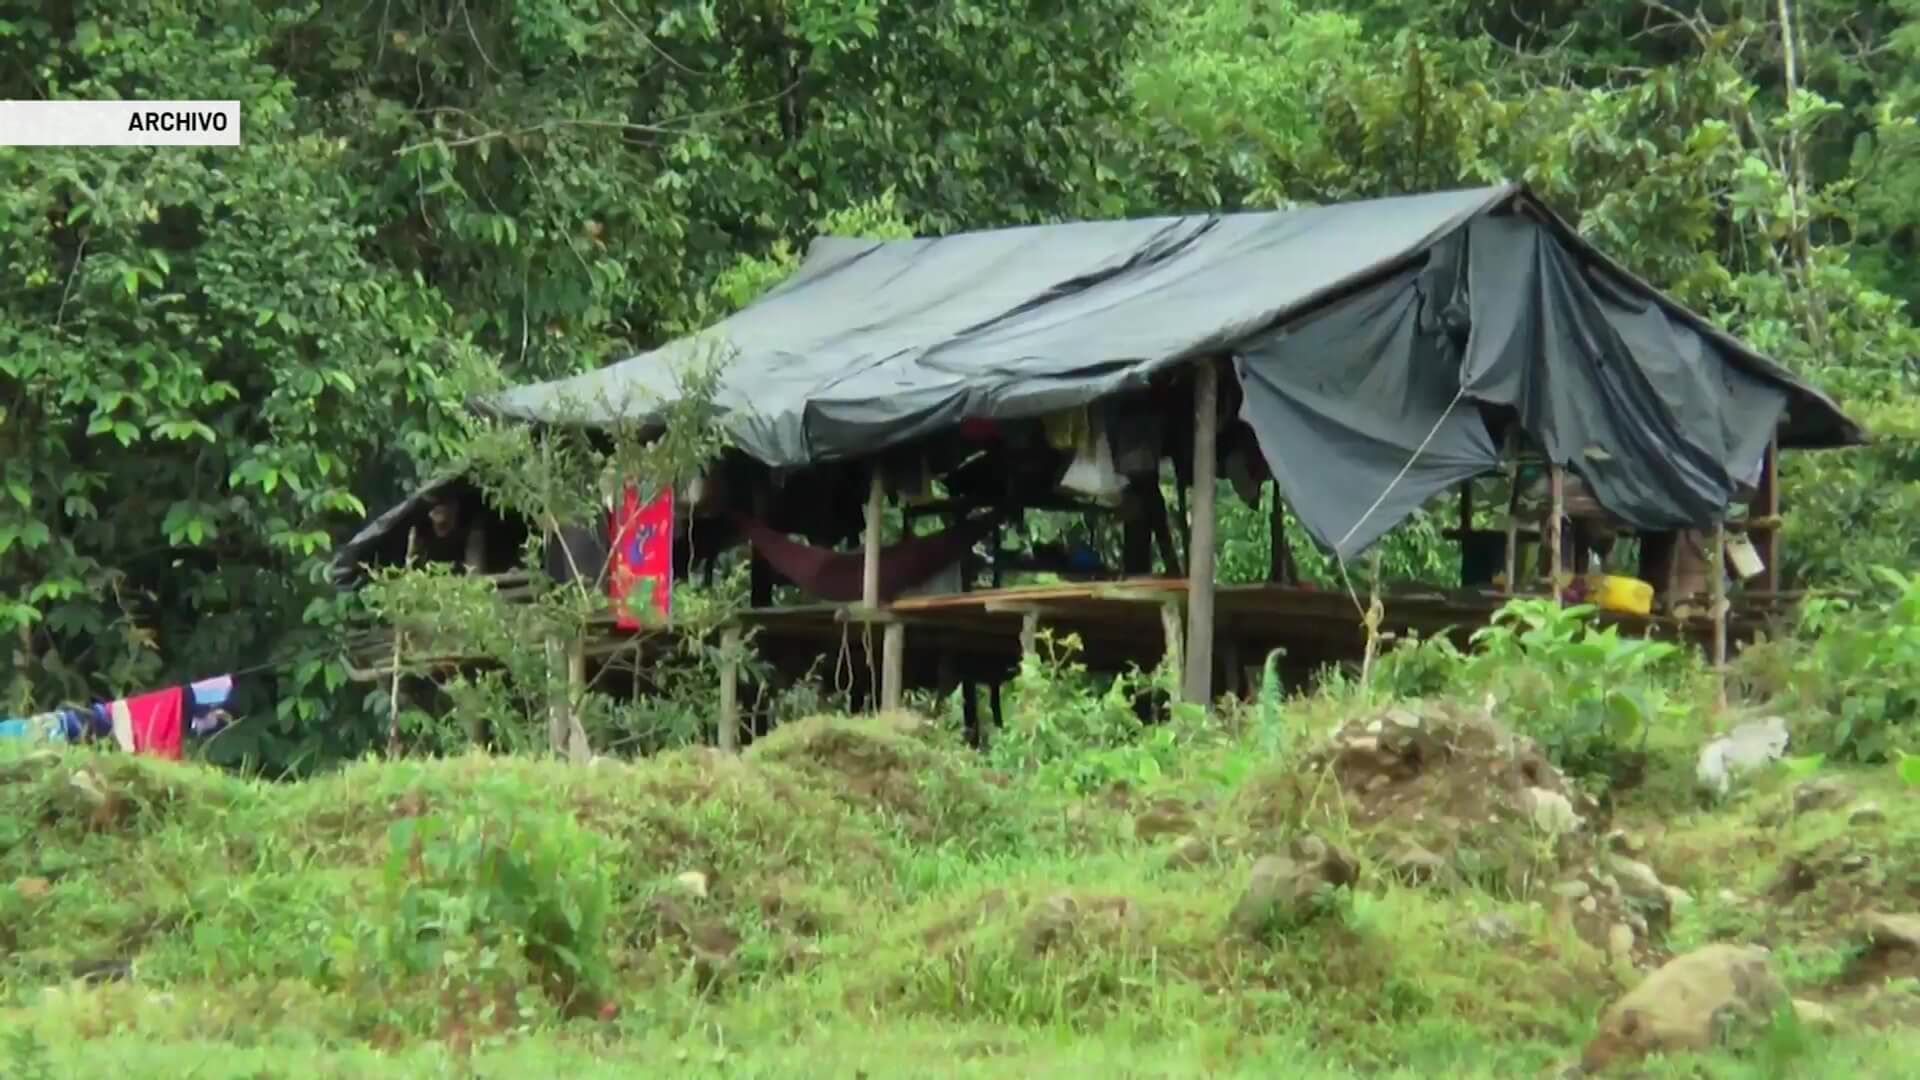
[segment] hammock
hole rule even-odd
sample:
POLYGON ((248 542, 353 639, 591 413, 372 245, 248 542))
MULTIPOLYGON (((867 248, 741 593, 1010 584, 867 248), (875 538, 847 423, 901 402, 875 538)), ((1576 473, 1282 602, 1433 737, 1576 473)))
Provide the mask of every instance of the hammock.
MULTIPOLYGON (((825 601, 851 603, 862 600, 864 572, 864 551, 838 552, 797 542, 757 520, 737 513, 731 516, 756 551, 776 570, 809 594, 825 601)), ((1000 524, 1003 516, 996 512, 968 520, 931 535, 915 537, 881 548, 879 562, 879 598, 884 602, 896 598, 900 592, 921 583, 962 556, 1000 524)))

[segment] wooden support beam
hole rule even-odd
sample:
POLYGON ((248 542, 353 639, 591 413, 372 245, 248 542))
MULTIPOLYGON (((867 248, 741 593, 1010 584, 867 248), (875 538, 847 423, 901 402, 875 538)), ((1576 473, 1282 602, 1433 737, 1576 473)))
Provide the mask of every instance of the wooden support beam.
POLYGON ((1558 463, 1554 463, 1549 468, 1550 486, 1550 501, 1549 518, 1545 531, 1545 541, 1548 547, 1548 583, 1550 593, 1557 606, 1561 598, 1561 578, 1563 567, 1563 547, 1562 520, 1564 516, 1564 471, 1558 463))
POLYGON ((881 707, 883 711, 894 711, 902 708, 904 696, 904 676, 905 624, 896 621, 887 624, 883 632, 883 645, 881 707))
POLYGON ((1385 613, 1380 593, 1380 547, 1377 540, 1369 556, 1369 604, 1364 616, 1363 626, 1365 634, 1361 673, 1361 686, 1370 688, 1371 676, 1382 640, 1381 625, 1385 613))
POLYGON ((873 609, 879 608, 879 575, 884 489, 883 475, 878 460, 870 463, 871 471, 870 488, 865 515, 864 555, 862 601, 864 608, 873 609))
POLYGON ((1184 637, 1179 605, 1176 601, 1168 600, 1162 604, 1161 613, 1164 646, 1163 660, 1172 677, 1176 679, 1184 678, 1184 637))
POLYGON ((729 625, 722 632, 721 643, 718 732, 717 744, 723 752, 734 753, 739 749, 740 720, 738 698, 740 663, 741 632, 739 626, 729 625))
POLYGON ((1023 612, 1020 634, 1020 648, 1022 658, 1037 656, 1037 640, 1039 625, 1039 613, 1037 609, 1029 609, 1023 612))
POLYGON ((1163 573, 1169 576, 1182 576, 1180 551, 1174 537, 1171 520, 1163 492, 1157 481, 1148 489, 1149 509, 1155 541, 1160 551, 1163 573))
POLYGON ((587 688, 584 637, 577 633, 568 645, 567 655, 566 713, 567 735, 567 754, 573 764, 586 765, 592 757, 591 748, 581 720, 580 709, 587 688))
MULTIPOLYGON (((862 607, 869 616, 862 638, 869 678, 866 690, 868 709, 872 708, 882 689, 872 685, 875 660, 873 652, 871 615, 879 610, 879 571, 884 501, 884 479, 880 461, 870 460, 870 488, 865 514, 864 557, 862 593, 862 607)), ((884 667, 886 643, 883 639, 882 662, 884 667)))
POLYGON ((1519 446, 1520 435, 1517 430, 1508 429, 1507 460, 1506 470, 1509 486, 1509 494, 1505 528, 1503 595, 1512 595, 1517 591, 1518 553, 1519 446))
POLYGON ((1193 402, 1195 413, 1192 509, 1190 537, 1186 657, 1185 701, 1203 706, 1211 703, 1213 664, 1216 514, 1218 371, 1213 357, 1204 358, 1196 365, 1193 402))
POLYGON ((1269 482, 1272 500, 1269 508, 1270 554, 1268 573, 1269 582, 1279 584, 1293 584, 1298 579, 1286 533, 1285 524, 1286 517, 1285 508, 1277 480, 1269 482))
POLYGON ((553 754, 560 755, 566 752, 569 724, 566 682, 566 650, 558 635, 550 635, 544 643, 547 666, 548 728, 549 748, 553 754))
MULTIPOLYGON (((394 644, 392 658, 393 671, 389 697, 389 733, 388 756, 393 757, 399 755, 399 738, 400 692, 402 672, 402 662, 405 633, 396 622, 394 629, 394 644)), ((417 527, 409 530, 404 567, 411 571, 419 531, 417 527)))
POLYGON ((1108 585, 1094 584, 1087 595, 1094 599, 1158 604, 1164 602, 1173 589, 1132 586, 1122 584, 1108 585))
MULTIPOLYGON (((1759 490, 1749 516, 1761 518, 1777 523, 1780 517, 1780 486, 1778 472, 1778 439, 1776 435, 1768 444, 1763 465, 1759 490)), ((1780 533, 1777 525, 1761 535, 1760 553, 1765 565, 1763 587, 1770 592, 1779 592, 1781 577, 1780 571, 1781 545, 1780 533)))
POLYGON ((986 746, 985 733, 982 727, 979 707, 977 683, 970 678, 961 683, 961 705, 963 729, 968 744, 977 750, 984 750, 986 746))
POLYGON ((1723 711, 1727 706, 1727 667, 1729 607, 1726 584, 1726 550, 1727 536, 1724 524, 1720 523, 1715 526, 1712 557, 1710 561, 1713 632, 1712 658, 1717 687, 1716 702, 1718 708, 1723 711))

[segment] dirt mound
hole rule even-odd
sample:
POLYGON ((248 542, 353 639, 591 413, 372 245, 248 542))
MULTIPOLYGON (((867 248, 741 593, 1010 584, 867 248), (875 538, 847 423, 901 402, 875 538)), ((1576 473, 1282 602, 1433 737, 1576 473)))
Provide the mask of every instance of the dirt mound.
POLYGON ((1539 822, 1543 831, 1577 831, 1595 820, 1598 808, 1551 765, 1531 740, 1513 733, 1483 712, 1425 706, 1418 709, 1399 707, 1343 725, 1326 745, 1306 758, 1308 769, 1330 773, 1340 785, 1356 823, 1363 825, 1442 818, 1464 823, 1500 818, 1504 821, 1539 822), (1558 813, 1561 802, 1575 817, 1558 813))
POLYGON ((752 745, 743 757, 750 762, 780 766, 796 775, 807 786, 828 794, 842 804, 886 818, 920 841, 962 836, 993 819, 1001 798, 976 765, 963 759, 938 728, 919 718, 905 714, 865 718, 818 717, 787 725, 752 745))
POLYGON ((1620 936, 1614 926, 1624 923, 1645 939, 1650 919, 1630 915, 1633 893, 1603 866, 1599 840, 1605 833, 1602 808, 1547 760, 1539 748, 1480 709, 1442 703, 1393 706, 1345 723, 1296 765, 1256 778, 1240 796, 1240 809, 1258 831, 1332 827, 1353 834, 1354 844, 1380 874, 1417 885, 1478 888, 1503 899, 1537 899, 1566 912, 1587 939, 1603 947, 1620 936))
POLYGON ((1657 960, 1677 896, 1643 862, 1602 850, 1603 809, 1548 761, 1532 740, 1511 731, 1483 711, 1430 704, 1417 708, 1397 707, 1348 723, 1305 760, 1305 773, 1331 780, 1340 793, 1343 811, 1362 838, 1362 848, 1390 874, 1408 883, 1476 886, 1498 896, 1541 901, 1557 922, 1625 967, 1657 960))

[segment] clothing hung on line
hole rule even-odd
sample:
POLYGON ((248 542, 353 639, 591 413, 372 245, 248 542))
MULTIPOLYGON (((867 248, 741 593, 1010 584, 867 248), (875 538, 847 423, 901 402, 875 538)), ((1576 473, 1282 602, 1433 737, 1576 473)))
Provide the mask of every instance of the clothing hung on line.
POLYGON ((0 720, 0 738, 24 738, 47 742, 69 743, 81 741, 97 733, 91 712, 68 708, 48 711, 24 718, 0 720))
POLYGON ((179 760, 184 733, 200 737, 214 734, 230 724, 231 718, 226 709, 235 683, 231 676, 223 675, 194 682, 185 687, 175 686, 84 707, 67 707, 20 719, 0 720, 0 737, 30 738, 48 742, 75 743, 110 737, 125 751, 179 760))
POLYGON ((113 701, 109 707, 115 739, 125 751, 176 760, 181 758, 182 715, 185 692, 179 685, 113 701))

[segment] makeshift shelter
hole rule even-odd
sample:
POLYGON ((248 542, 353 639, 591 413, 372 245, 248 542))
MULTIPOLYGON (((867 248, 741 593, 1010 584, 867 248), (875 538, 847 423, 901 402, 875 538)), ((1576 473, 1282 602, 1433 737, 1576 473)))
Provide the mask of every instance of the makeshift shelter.
POLYGON ((819 239, 791 279, 711 330, 584 375, 511 389, 475 404, 484 414, 537 422, 600 424, 637 419, 675 393, 677 366, 718 349, 730 354, 719 395, 731 438, 744 453, 770 466, 791 468, 879 453, 974 420, 1036 418, 1144 386, 1154 373, 1197 358, 1232 356, 1243 391, 1242 411, 1289 503, 1316 540, 1349 557, 1448 485, 1501 464, 1481 410, 1507 408, 1547 455, 1587 481, 1603 506, 1637 527, 1666 528, 1709 523, 1724 513, 1739 481, 1752 480, 1779 419, 1782 448, 1833 447, 1861 442, 1862 432, 1830 399, 1609 261, 1517 184, 1294 210, 1028 227, 914 240, 819 239))
MULTIPOLYGON (((939 599, 891 603, 902 575, 881 572, 883 488, 937 456, 949 491, 978 482, 977 495, 947 507, 955 537, 971 539, 968 511, 1017 509, 1034 489, 1069 486, 1110 498, 1116 473, 1158 498, 1159 462, 1169 456, 1192 491, 1184 640, 1169 617, 1167 646, 1184 650, 1189 699, 1211 698, 1214 610, 1214 488, 1228 441, 1247 434, 1259 461, 1230 460, 1235 484, 1273 479, 1276 580, 1283 555, 1278 526, 1282 498, 1317 544, 1348 560, 1443 490, 1515 464, 1523 448, 1551 471, 1555 508, 1545 534, 1557 569, 1563 474, 1577 478, 1587 498, 1634 530, 1720 529, 1743 498, 1777 518, 1774 451, 1858 445, 1866 436, 1830 399, 1608 259, 1522 187, 1509 185, 1289 210, 1037 226, 902 241, 820 237, 790 279, 709 330, 584 375, 511 389, 472 403, 483 415, 544 425, 646 425, 677 393, 686 365, 722 359, 716 404, 738 456, 774 476, 801 477, 862 468, 869 479, 860 618, 887 623, 887 698, 898 699, 903 609, 931 612, 939 599), (1025 443, 986 467, 955 449, 979 431, 1025 443), (1165 407, 1176 391, 1191 407, 1165 407), (1086 408, 1087 422, 1059 422, 1086 408)), ((786 567, 812 567, 839 600, 851 591, 852 560, 780 540, 791 528, 731 509, 741 536, 786 567)), ((953 553, 947 543, 909 544, 922 564, 953 553)), ((1249 619, 1274 601, 1241 597, 1234 609, 1249 619)), ((1516 530, 1510 514, 1504 543, 1511 591, 1516 530)), ((1022 601, 1025 641, 1042 600, 1022 601)), ((1464 493, 1460 540, 1471 540, 1472 514, 1464 493)))

